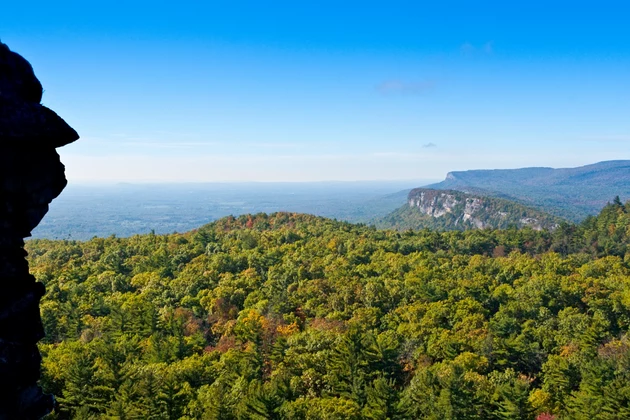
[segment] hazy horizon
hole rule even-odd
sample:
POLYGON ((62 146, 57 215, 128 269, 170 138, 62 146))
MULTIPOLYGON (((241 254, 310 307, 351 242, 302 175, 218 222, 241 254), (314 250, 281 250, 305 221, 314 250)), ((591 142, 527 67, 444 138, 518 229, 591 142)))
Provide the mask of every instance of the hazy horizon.
POLYGON ((367 223, 385 215, 404 204, 409 190, 430 183, 431 179, 411 181, 301 182, 183 183, 99 183, 85 184, 74 182, 69 184, 61 195, 51 203, 49 213, 33 232, 33 238, 66 239, 70 238, 85 240, 97 236, 105 237, 110 235, 127 236, 151 232, 166 233, 189 231, 224 216, 275 212, 282 211, 311 214, 355 222, 367 223))
POLYGON ((442 179, 434 178, 436 179, 390 179, 344 180, 294 181, 289 180, 277 181, 262 181, 254 180, 232 181, 162 181, 156 180, 113 181, 105 180, 79 180, 73 182, 67 186, 123 186, 127 185, 136 186, 201 185, 280 185, 284 184, 295 185, 315 185, 328 184, 333 185, 337 184, 344 185, 356 185, 360 184, 364 185, 383 184, 406 184, 422 186, 441 181, 442 179))

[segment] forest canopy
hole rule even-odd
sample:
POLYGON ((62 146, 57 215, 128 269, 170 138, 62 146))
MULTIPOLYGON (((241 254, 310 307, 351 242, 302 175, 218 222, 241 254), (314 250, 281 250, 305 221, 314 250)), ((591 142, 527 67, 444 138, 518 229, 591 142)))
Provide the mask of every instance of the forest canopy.
POLYGON ((387 231, 307 215, 282 213, 228 217, 184 234, 97 238, 87 241, 30 240, 27 245, 32 272, 48 289, 40 307, 47 336, 40 347, 43 355, 43 388, 56 395, 60 406, 50 418, 279 419, 477 419, 630 418, 630 204, 617 200, 579 225, 564 224, 552 232, 527 229, 477 230, 463 232, 387 231))

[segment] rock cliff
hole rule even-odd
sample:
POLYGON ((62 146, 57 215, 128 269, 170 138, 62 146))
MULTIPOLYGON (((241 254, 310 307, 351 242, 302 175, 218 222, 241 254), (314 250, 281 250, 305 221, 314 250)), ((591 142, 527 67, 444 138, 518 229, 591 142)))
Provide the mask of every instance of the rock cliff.
POLYGON ((555 217, 508 200, 469 194, 458 191, 418 188, 411 191, 408 196, 408 204, 384 218, 380 224, 381 227, 393 227, 401 229, 409 229, 428 228, 444 230, 458 230, 492 228, 529 227, 538 230, 555 228, 561 220, 555 217))
POLYGON ((77 133, 52 111, 40 104, 43 90, 29 62, 0 42, 0 288, 0 419, 24 419, 39 418, 50 412, 54 405, 54 397, 44 394, 37 385, 40 374, 40 355, 36 344, 44 335, 39 312, 39 300, 45 294, 44 286, 36 281, 29 271, 23 239, 36 227, 48 210, 48 204, 61 193, 66 184, 63 165, 55 149, 78 139, 77 133))

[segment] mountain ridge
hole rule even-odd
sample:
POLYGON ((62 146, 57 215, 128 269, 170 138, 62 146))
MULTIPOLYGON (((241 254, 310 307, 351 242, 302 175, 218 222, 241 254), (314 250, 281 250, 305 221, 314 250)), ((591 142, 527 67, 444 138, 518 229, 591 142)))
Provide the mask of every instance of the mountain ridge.
POLYGON ((492 169, 449 172, 443 181, 428 185, 424 188, 442 190, 452 190, 512 200, 548 213, 576 222, 596 213, 616 196, 626 200, 630 198, 630 160, 612 160, 571 168, 532 167, 513 169, 492 169))

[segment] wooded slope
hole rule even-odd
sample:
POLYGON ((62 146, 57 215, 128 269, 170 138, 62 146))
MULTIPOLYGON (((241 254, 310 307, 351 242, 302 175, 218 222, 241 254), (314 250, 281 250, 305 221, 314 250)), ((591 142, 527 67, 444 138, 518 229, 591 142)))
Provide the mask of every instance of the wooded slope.
POLYGON ((186 234, 98 238, 86 242, 34 240, 27 243, 33 273, 48 287, 41 311, 48 337, 43 345, 43 387, 58 396, 60 408, 52 418, 152 418, 291 419, 544 418, 630 418, 630 255, 628 249, 630 204, 612 203, 597 217, 580 226, 565 225, 554 233, 525 230, 449 232, 427 231, 396 233, 309 216, 283 213, 226 218, 186 234))

